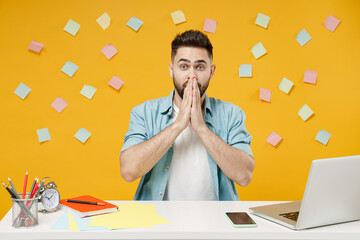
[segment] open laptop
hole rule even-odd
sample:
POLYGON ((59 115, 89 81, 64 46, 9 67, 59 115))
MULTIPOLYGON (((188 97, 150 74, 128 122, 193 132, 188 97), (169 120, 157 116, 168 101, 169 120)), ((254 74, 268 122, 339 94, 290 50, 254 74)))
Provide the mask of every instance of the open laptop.
POLYGON ((298 201, 285 203, 262 206, 250 208, 250 213, 280 224, 295 230, 299 230, 309 228, 351 221, 360 220, 360 155, 353 156, 333 158, 314 160, 311 165, 310 171, 302 201, 298 201))

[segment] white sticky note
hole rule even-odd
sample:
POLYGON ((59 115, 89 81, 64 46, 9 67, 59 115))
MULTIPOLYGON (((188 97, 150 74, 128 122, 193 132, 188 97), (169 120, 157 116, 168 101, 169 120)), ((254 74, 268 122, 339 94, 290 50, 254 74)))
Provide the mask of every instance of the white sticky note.
POLYGON ((173 12, 170 14, 174 23, 177 24, 181 23, 186 22, 186 19, 183 12, 180 10, 173 12))
POLYGON ((303 46, 309 41, 312 39, 310 35, 309 35, 305 29, 302 29, 298 34, 296 37, 296 39, 301 46, 303 46))
POLYGON ((252 65, 250 64, 241 64, 239 68, 239 77, 252 77, 252 65))
POLYGON ((81 25, 77 23, 71 19, 69 19, 69 20, 64 28, 65 31, 74 36, 76 35, 79 30, 80 26, 81 25))
POLYGON ((30 92, 32 90, 29 87, 22 83, 20 83, 14 92, 15 94, 24 100, 30 92))
POLYGON ((82 95, 91 100, 92 99, 94 95, 97 90, 97 89, 89 85, 85 84, 80 93, 82 95))
POLYGON ((85 143, 91 135, 91 133, 84 128, 80 128, 74 136, 76 138, 80 141, 80 142, 85 143))
POLYGON ((72 77, 78 69, 78 66, 73 63, 69 61, 67 61, 61 70, 63 72, 69 76, 72 77))
POLYGON ((48 128, 42 128, 44 129, 39 129, 38 128, 37 133, 38 136, 39 142, 43 142, 51 140, 50 133, 49 134, 49 130, 48 128))
POLYGON ((34 41, 32 41, 28 47, 28 50, 38 53, 40 53, 42 50, 44 46, 44 44, 34 41))
POLYGON ((109 15, 106 12, 104 13, 96 20, 97 22, 103 30, 107 29, 110 25, 111 19, 109 15))
POLYGON ((288 94, 293 86, 294 84, 293 82, 284 77, 279 86, 279 89, 285 93, 288 94))
POLYGON ((327 29, 333 32, 334 32, 336 28, 337 28, 340 23, 340 20, 339 20, 331 15, 329 15, 326 20, 325 19, 324 25, 327 29))
POLYGON ((314 113, 306 103, 298 112, 298 115, 305 121, 314 114, 314 113))
POLYGON ((258 13, 255 23, 255 24, 264 28, 267 28, 268 26, 268 22, 269 24, 270 17, 267 16, 261 13, 258 13))
POLYGON ((127 22, 127 26, 128 26, 133 29, 133 30, 137 32, 139 29, 143 24, 143 22, 139 19, 135 17, 131 17, 129 21, 127 22))
POLYGON ((251 51, 256 59, 260 58, 261 57, 267 53, 266 49, 264 47, 260 41, 259 43, 254 46, 251 50, 251 51))
POLYGON ((324 130, 319 130, 315 139, 316 140, 321 143, 325 145, 327 145, 328 142, 331 136, 331 134, 324 130))

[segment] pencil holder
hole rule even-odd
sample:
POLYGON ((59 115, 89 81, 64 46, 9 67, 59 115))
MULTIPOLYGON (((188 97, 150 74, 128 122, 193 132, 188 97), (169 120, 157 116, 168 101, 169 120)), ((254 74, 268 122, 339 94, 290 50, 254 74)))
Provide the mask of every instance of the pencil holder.
MULTIPOLYGON (((26 228, 33 227, 38 225, 38 198, 30 198, 32 199, 26 198, 27 197, 29 197, 27 193, 26 195, 25 199, 16 199, 12 198, 12 226, 15 228, 26 228)), ((19 194, 21 198, 21 196, 23 194, 19 194)))

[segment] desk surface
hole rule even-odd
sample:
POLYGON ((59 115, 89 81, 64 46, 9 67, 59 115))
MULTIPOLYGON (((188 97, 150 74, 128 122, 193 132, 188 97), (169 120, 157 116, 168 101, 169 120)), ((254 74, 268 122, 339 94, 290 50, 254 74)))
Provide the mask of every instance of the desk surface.
MULTIPOLYGON (((138 201, 142 204, 156 204, 156 212, 168 220, 172 223, 156 225, 152 228, 143 228, 125 229, 102 231, 83 231, 55 230, 49 229, 61 215, 62 211, 49 214, 45 214, 39 213, 39 226, 29 229, 16 229, 11 227, 11 211, 9 211, 0 223, 0 239, 4 239, 8 240, 13 239, 355 239, 360 240, 360 221, 351 222, 299 231, 295 231, 253 215, 251 216, 259 227, 254 228, 234 228, 224 214, 228 211, 243 211, 247 212, 249 207, 277 203, 279 202, 243 202, 231 201, 223 202, 217 201, 207 202, 203 202, 151 201, 138 201)), ((120 203, 127 203, 130 201, 110 201, 117 204, 120 203)))

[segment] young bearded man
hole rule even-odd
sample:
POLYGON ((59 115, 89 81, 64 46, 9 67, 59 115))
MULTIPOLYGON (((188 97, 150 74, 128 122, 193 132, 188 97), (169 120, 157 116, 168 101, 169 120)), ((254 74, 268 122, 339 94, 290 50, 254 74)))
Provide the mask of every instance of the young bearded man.
POLYGON ((169 65, 170 75, 173 80, 175 88, 168 97, 148 101, 133 108, 130 114, 129 130, 126 134, 123 147, 120 154, 121 175, 126 181, 131 182, 142 177, 133 200, 240 200, 234 182, 244 187, 250 183, 255 163, 250 147, 251 137, 244 126, 245 114, 240 108, 232 104, 208 96, 205 92, 214 73, 216 66, 212 64, 212 44, 206 35, 199 31, 190 30, 176 36, 172 43, 171 61, 169 65))

